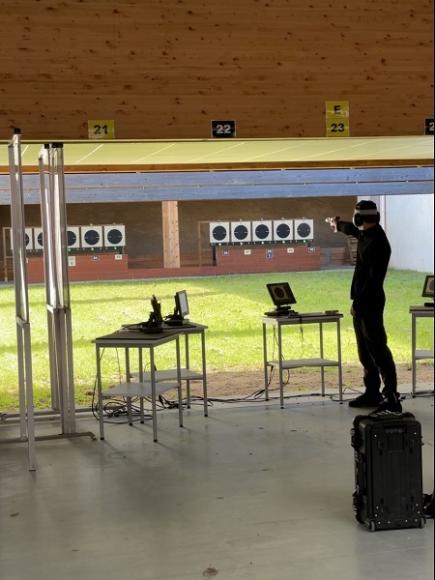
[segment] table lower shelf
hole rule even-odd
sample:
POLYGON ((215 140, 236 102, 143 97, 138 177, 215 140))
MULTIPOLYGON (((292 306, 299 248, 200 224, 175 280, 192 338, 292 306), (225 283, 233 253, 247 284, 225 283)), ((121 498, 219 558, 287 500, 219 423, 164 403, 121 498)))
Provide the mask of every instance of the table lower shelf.
MULTIPOLYGON (((165 370, 159 370, 155 372, 155 378, 156 382, 165 381, 177 380, 177 369, 169 369, 165 370)), ((180 370, 181 380, 185 381, 190 380, 203 380, 203 374, 190 369, 182 368, 180 370)), ((143 379, 147 382, 151 380, 151 373, 148 371, 143 373, 143 379)), ((131 378, 138 380, 139 378, 139 372, 135 372, 130 374, 131 378)))
MULTIPOLYGON (((127 397, 150 397, 152 392, 150 380, 143 382, 128 382, 120 383, 102 391, 102 396, 106 398, 122 396, 127 397)), ((178 383, 174 382, 156 382, 155 389, 156 396, 160 395, 167 391, 178 387, 178 383)))
MULTIPOLYGON (((337 361, 328 359, 320 358, 309 358, 304 359, 300 359, 284 360, 281 363, 283 369, 288 369, 306 367, 337 367, 341 364, 337 361)), ((267 361, 267 366, 279 368, 279 360, 273 360, 271 361, 267 361)))
POLYGON ((432 359, 434 358, 434 352, 435 351, 431 350, 420 349, 415 351, 415 360, 432 359))

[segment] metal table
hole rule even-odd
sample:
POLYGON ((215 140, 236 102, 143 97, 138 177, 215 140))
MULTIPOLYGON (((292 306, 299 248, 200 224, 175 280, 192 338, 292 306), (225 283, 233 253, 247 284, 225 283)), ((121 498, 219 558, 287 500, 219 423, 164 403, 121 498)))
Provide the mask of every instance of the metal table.
POLYGON ((417 360, 434 359, 434 349, 417 349, 417 318, 434 318, 434 308, 422 305, 419 306, 411 306, 409 311, 412 318, 412 396, 416 397, 416 382, 417 360))
POLYGON ((302 313, 297 315, 274 317, 263 317, 262 321, 263 329, 264 381, 265 379, 265 399, 269 401, 269 368, 278 367, 279 373, 280 401, 281 408, 284 408, 284 392, 283 371, 287 369, 306 367, 320 367, 321 373, 321 382, 322 396, 325 396, 324 367, 338 367, 338 383, 340 404, 342 401, 342 367, 341 346, 340 321, 343 316, 341 313, 332 314, 318 313, 302 313), (293 327, 297 325, 306 325, 309 324, 319 324, 319 337, 320 357, 299 359, 283 360, 282 347, 282 331, 283 327, 293 327), (337 360, 332 360, 324 358, 323 325, 332 323, 336 323, 337 341, 337 360), (277 334, 278 356, 277 360, 269 360, 267 349, 267 329, 269 326, 277 334))
MULTIPOLYGON (((208 404, 207 383, 206 362, 205 331, 209 327, 189 321, 187 325, 166 327, 165 333, 169 332, 180 335, 184 335, 184 364, 180 370, 182 382, 186 382, 186 390, 187 408, 191 409, 190 383, 193 381, 202 381, 203 390, 204 416, 208 416, 208 404), (191 335, 200 335, 201 347, 201 368, 200 372, 194 370, 190 368, 190 341, 189 339, 191 335)), ((177 369, 156 370, 156 382, 177 380, 177 369)), ((151 380, 151 372, 144 372, 142 377, 146 380, 151 380)), ((139 378, 139 373, 132 373, 131 377, 139 378)))
POLYGON ((180 354, 179 335, 175 333, 146 334, 140 331, 123 329, 112 334, 97 338, 94 342, 96 347, 97 382, 100 433, 100 439, 104 440, 103 399, 101 372, 101 362, 100 349, 105 348, 123 348, 125 352, 126 382, 119 383, 105 393, 114 396, 125 396, 127 400, 129 423, 132 424, 131 415, 131 399, 136 396, 140 398, 141 422, 144 422, 143 407, 143 398, 151 395, 153 432, 153 440, 157 442, 157 419, 156 396, 165 391, 172 388, 178 388, 179 410, 179 425, 183 427, 183 415, 181 401, 182 396, 181 389, 180 354), (159 346, 175 340, 176 346, 176 358, 177 378, 175 382, 157 383, 155 367, 155 349, 159 346), (130 382, 130 352, 132 348, 138 350, 139 366, 139 382, 130 382), (143 349, 149 349, 149 361, 151 372, 150 380, 146 381, 143 376, 143 349))

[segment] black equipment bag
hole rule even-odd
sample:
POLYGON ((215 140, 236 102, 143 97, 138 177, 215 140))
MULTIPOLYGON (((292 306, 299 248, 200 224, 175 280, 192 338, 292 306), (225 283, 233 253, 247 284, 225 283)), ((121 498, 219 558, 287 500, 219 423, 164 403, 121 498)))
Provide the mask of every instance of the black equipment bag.
POLYGON ((412 413, 401 413, 382 412, 369 415, 355 416, 352 432, 352 446, 355 451, 355 477, 356 487, 353 497, 353 503, 356 514, 356 519, 371 531, 389 529, 424 527, 425 521, 423 506, 422 477, 421 426, 412 413))

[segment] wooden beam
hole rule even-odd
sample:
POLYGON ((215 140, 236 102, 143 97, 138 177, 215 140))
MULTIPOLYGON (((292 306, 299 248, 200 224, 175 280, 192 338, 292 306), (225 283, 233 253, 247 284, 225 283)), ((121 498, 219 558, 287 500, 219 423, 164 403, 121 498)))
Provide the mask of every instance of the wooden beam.
POLYGON ((178 216, 178 201, 162 201, 163 246, 164 268, 179 268, 180 266, 179 225, 178 216))

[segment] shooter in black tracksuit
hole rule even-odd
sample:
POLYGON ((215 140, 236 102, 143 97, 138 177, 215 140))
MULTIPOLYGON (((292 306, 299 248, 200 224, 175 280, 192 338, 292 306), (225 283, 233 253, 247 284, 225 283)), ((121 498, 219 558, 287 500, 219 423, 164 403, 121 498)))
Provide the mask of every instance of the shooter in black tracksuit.
POLYGON ((338 218, 334 219, 336 229, 345 234, 358 238, 357 259, 351 287, 352 306, 351 311, 358 349, 359 358, 364 370, 365 393, 349 402, 350 407, 376 407, 380 410, 400 411, 401 407, 397 391, 397 382, 396 369, 392 354, 387 344, 387 338, 383 321, 383 314, 385 303, 385 296, 383 285, 391 253, 390 245, 383 229, 379 224, 380 217, 375 203, 371 201, 361 201, 355 206, 354 223, 342 221, 338 218), (381 395, 381 380, 382 376, 384 387, 381 395))

